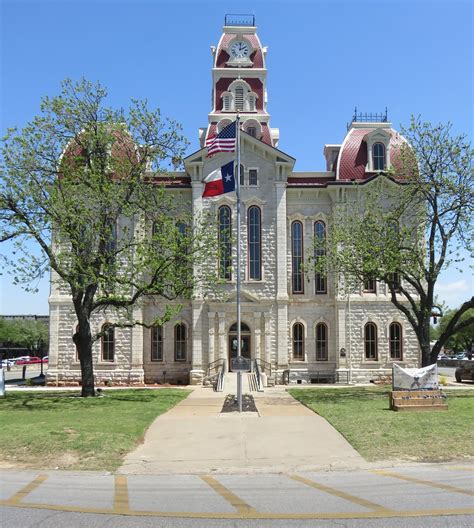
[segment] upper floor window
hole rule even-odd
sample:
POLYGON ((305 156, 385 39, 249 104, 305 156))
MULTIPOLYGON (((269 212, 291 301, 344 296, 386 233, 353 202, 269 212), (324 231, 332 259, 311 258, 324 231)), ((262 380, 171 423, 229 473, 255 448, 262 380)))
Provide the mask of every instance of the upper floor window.
POLYGON ((291 225, 291 240, 292 262, 292 293, 304 293, 303 278, 303 224, 299 221, 294 221, 291 225))
POLYGON ((248 104, 248 111, 252 112, 255 111, 256 107, 256 98, 255 94, 251 93, 249 93, 247 98, 248 104))
POLYGON ((255 169, 249 169, 249 185, 252 186, 256 186, 258 182, 257 177, 257 170, 255 169))
POLYGON ((400 324, 395 322, 390 325, 389 330, 389 343, 390 359, 395 360, 402 360, 402 328, 400 324))
MULTIPOLYGON (((326 253, 325 245, 326 241, 326 227, 324 222, 320 221, 316 221, 314 225, 315 249, 315 256, 314 254, 315 262, 324 257, 326 253)), ((319 272, 315 274, 315 294, 322 294, 327 293, 327 284, 326 275, 319 272)))
POLYGON ((261 280, 261 212, 259 208, 255 206, 251 206, 248 210, 248 251, 249 273, 249 280, 261 280))
POLYGON ((377 329, 376 325, 371 322, 365 325, 364 330, 364 336, 365 358, 366 360, 377 361, 378 357, 377 329))
POLYGON ((373 169, 376 170, 385 170, 385 147, 383 143, 378 142, 373 145, 372 149, 373 169))
POLYGON ((103 335, 101 341, 102 357, 102 361, 114 362, 115 352, 115 336, 114 327, 108 324, 104 324, 102 328, 103 335))
POLYGON ((389 276, 388 280, 389 286, 391 286, 395 292, 395 293, 399 293, 400 292, 401 284, 400 274, 396 272, 392 273, 390 273, 389 276))
POLYGON ((218 217, 219 229, 218 233, 219 239, 219 277, 226 280, 231 280, 232 276, 231 268, 232 264, 232 219, 230 206, 221 206, 218 211, 218 217))
POLYGON ((245 81, 241 79, 237 79, 229 85, 228 90, 221 94, 222 102, 222 110, 226 112, 232 111, 237 112, 255 112, 257 105, 257 94, 253 92, 249 84, 245 81))
MULTIPOLYGON (((245 184, 245 172, 244 167, 241 163, 240 168, 240 173, 239 184, 240 186, 244 186, 245 184)), ((236 179, 238 175, 238 167, 239 166, 235 165, 235 170, 234 174, 236 179)))
POLYGON ((163 361, 163 328, 160 324, 151 328, 151 361, 163 361))
POLYGON ((253 137, 256 137, 257 133, 257 128, 254 126, 248 126, 246 132, 253 137))
POLYGON ((174 332, 174 339, 175 361, 186 361, 187 337, 187 329, 185 324, 181 323, 175 325, 174 332))
POLYGON ((376 293, 376 280, 374 279, 366 279, 364 282, 364 292, 369 293, 376 293))
POLYGON ((235 110, 238 111, 243 111, 244 109, 244 88, 241 86, 239 86, 235 88, 235 93, 234 91, 235 97, 235 110))
POLYGON ((318 323, 316 326, 316 361, 328 361, 328 332, 326 324, 322 323, 318 323))
POLYGON ((231 111, 231 109, 232 97, 230 93, 226 93, 222 95, 223 101, 223 111, 231 111))
POLYGON ((294 323, 292 330, 292 337, 293 355, 293 359, 299 361, 304 361, 305 357, 304 346, 304 328, 303 324, 299 323, 294 323))

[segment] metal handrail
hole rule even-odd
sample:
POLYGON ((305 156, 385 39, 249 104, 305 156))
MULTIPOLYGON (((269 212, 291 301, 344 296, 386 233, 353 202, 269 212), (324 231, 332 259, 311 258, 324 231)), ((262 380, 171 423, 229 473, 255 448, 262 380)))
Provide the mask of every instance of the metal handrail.
POLYGON ((262 387, 262 383, 261 376, 260 368, 258 364, 258 360, 254 358, 253 363, 253 370, 255 374, 256 383, 257 385, 257 391, 261 391, 262 387))
POLYGON ((225 362, 226 361, 222 358, 220 358, 210 363, 208 366, 206 375, 209 376, 211 375, 212 371, 219 371, 219 370, 225 362))
POLYGON ((253 361, 255 361, 255 365, 259 365, 259 366, 263 372, 267 373, 268 377, 272 375, 272 367, 271 363, 267 361, 260 358, 257 358, 253 361))
POLYGON ((222 364, 220 367, 217 378, 217 382, 215 387, 215 391, 218 392, 222 392, 224 389, 225 380, 226 364, 226 360, 222 360, 222 364))

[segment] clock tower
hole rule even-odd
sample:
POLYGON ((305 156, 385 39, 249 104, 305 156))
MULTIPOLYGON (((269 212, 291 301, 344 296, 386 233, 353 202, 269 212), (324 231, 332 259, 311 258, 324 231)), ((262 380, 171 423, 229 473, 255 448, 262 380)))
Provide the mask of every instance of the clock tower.
POLYGON ((267 111, 267 92, 266 87, 267 71, 265 65, 267 47, 263 47, 256 32, 255 19, 254 15, 226 15, 222 34, 217 46, 212 46, 211 50, 213 57, 212 80, 212 109, 208 117, 208 126, 200 131, 200 142, 203 147, 206 138, 219 132, 228 124, 235 119, 237 114, 241 116, 242 130, 273 147, 278 147, 279 129, 270 128, 270 116, 267 111))

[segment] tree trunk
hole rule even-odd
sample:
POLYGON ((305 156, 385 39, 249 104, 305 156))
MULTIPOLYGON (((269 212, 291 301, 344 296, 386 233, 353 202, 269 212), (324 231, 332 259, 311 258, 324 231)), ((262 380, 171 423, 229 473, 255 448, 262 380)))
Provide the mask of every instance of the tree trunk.
POLYGON ((81 368, 82 386, 81 397, 88 397, 95 396, 94 376, 92 356, 92 337, 90 329, 90 323, 88 317, 79 317, 79 322, 77 330, 73 338, 78 350, 81 368))

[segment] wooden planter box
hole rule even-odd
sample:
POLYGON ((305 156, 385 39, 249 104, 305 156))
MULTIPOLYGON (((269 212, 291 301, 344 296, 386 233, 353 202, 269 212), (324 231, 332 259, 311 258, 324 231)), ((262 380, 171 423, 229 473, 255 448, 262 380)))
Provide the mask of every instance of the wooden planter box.
POLYGON ((399 411, 433 411, 448 410, 448 405, 440 390, 431 390, 419 391, 415 390, 397 391, 392 391, 390 394, 390 406, 392 410, 399 411))

